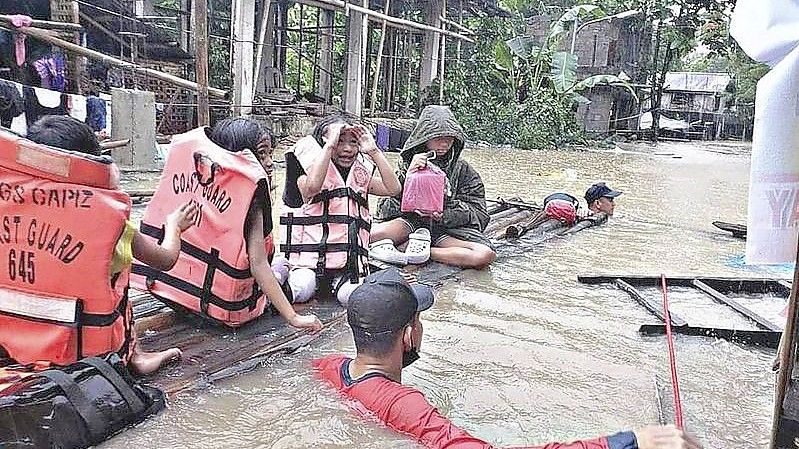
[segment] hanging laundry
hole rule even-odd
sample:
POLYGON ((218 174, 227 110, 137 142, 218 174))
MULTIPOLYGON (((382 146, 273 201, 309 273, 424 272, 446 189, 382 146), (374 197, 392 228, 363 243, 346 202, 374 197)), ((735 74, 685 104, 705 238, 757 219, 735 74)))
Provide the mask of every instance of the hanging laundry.
POLYGON ((0 80, 0 125, 7 128, 11 127, 12 121, 17 117, 23 114, 24 110, 24 102, 22 96, 15 83, 9 82, 4 80, 0 80))
POLYGON ((378 147, 383 151, 388 150, 389 146, 389 137, 390 131, 389 127, 383 124, 378 124, 376 128, 376 142, 378 147))
POLYGON ((23 97, 25 105, 25 111, 27 122, 31 124, 35 123, 39 118, 45 115, 67 115, 67 111, 66 104, 68 96, 60 92, 39 88, 35 88, 28 86, 23 86, 23 97))
MULTIPOLYGON (((15 45, 15 52, 16 62, 18 66, 24 65, 26 58, 26 52, 25 45, 26 35, 23 33, 17 32, 14 37, 15 45)), ((29 27, 32 23, 32 18, 24 15, 13 15, 11 18, 11 23, 15 28, 22 28, 29 27)))
POLYGON ((96 132, 106 129, 107 123, 106 119, 107 115, 107 110, 105 101, 97 96, 90 96, 86 98, 86 118, 85 122, 96 132))
POLYGON ((65 63, 63 55, 58 52, 49 56, 37 60, 33 64, 41 79, 41 87, 62 92, 65 87, 65 63))
POLYGON ((83 96, 79 95, 68 95, 69 115, 74 118, 82 122, 86 122, 88 114, 87 107, 87 98, 83 96))

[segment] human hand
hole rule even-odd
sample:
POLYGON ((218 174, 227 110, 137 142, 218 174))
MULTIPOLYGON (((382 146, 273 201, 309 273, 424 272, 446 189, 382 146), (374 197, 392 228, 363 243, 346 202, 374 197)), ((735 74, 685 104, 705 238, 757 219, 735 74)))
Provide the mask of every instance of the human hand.
POLYGON ((354 135, 357 140, 359 145, 359 152, 371 155, 378 150, 376 142, 374 138, 368 130, 362 125, 351 126, 348 130, 354 135))
POLYGON ((678 429, 673 425, 667 425, 665 426, 648 426, 634 431, 639 449, 701 449, 702 446, 696 438, 678 429))
POLYGON ((194 201, 190 201, 185 203, 166 217, 166 226, 179 231, 182 232, 191 227, 195 222, 198 211, 197 203, 194 201))
POLYGON ((325 144, 324 147, 327 149, 331 149, 336 147, 344 130, 349 126, 343 123, 335 123, 328 126, 326 131, 326 135, 322 138, 325 144))
POLYGON ((314 314, 306 315, 296 314, 292 317, 288 321, 290 325, 296 328, 303 329, 307 329, 316 332, 321 331, 323 326, 320 320, 314 314))
POLYGON ((433 220, 438 222, 442 220, 443 216, 443 213, 437 212, 433 212, 432 211, 431 216, 433 220))
POLYGON ((415 171, 426 167, 428 162, 428 155, 425 153, 419 153, 414 156, 409 164, 408 173, 414 172, 415 171))

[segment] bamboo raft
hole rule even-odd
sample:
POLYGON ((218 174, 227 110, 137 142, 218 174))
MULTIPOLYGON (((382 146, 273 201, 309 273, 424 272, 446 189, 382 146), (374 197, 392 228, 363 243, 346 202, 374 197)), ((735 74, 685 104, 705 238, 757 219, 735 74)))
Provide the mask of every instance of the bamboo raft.
MULTIPOLYGON (((236 330, 210 324, 191 314, 178 312, 164 305, 149 294, 131 290, 137 332, 142 348, 150 352, 178 346, 184 352, 182 361, 169 365, 144 381, 171 394, 203 388, 214 381, 253 369, 270 356, 292 352, 308 344, 325 332, 313 335, 293 329, 279 316, 263 317, 236 330)), ((518 238, 526 236, 538 241, 569 234, 603 223, 608 218, 601 213, 567 228, 561 221, 542 219, 540 206, 515 199, 498 200, 488 209, 492 219, 485 233, 495 241, 505 241, 515 245, 524 244, 525 239, 518 238)), ((312 301, 296 308, 300 311, 316 313, 326 329, 343 322, 346 316, 344 309, 333 299, 312 301)), ((419 281, 435 288, 447 278, 462 270, 432 262, 420 270, 415 265, 405 271, 414 271, 419 281)))
MULTIPOLYGON (((673 312, 670 313, 673 332, 685 335, 712 337, 752 345, 777 348, 782 331, 781 327, 751 310, 738 301, 730 297, 729 293, 775 294, 786 299, 790 293, 791 284, 783 280, 771 279, 720 278, 704 277, 667 277, 668 286, 690 287, 704 293, 716 302, 733 310, 750 321, 757 329, 751 330, 693 326, 685 319, 673 312)), ((656 287, 660 285, 660 277, 650 276, 605 275, 603 276, 579 276, 577 281, 587 284, 612 283, 645 308, 662 322, 665 320, 662 305, 642 293, 637 287, 656 287)), ((646 335, 661 335, 665 333, 665 324, 644 324, 639 327, 639 333, 646 335)))

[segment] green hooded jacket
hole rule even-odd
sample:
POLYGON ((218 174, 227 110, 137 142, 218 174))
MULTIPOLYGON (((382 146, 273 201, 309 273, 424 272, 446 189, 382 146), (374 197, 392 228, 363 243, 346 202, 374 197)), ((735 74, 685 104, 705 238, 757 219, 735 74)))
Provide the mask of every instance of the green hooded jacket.
MULTIPOLYGON (((483 231, 488 224, 490 217, 486 209, 485 188, 479 174, 464 160, 460 158, 466 139, 465 133, 448 107, 431 105, 424 108, 402 151, 397 173, 400 183, 404 186, 406 172, 414 155, 427 152, 426 142, 434 138, 450 136, 455 137, 455 142, 448 155, 448 160, 444 163, 439 160, 434 161, 447 175, 449 187, 445 202, 441 226, 446 229, 461 228, 465 227, 483 231)), ((402 194, 398 196, 381 199, 378 205, 377 217, 382 220, 390 220, 401 216, 400 205, 402 194)))

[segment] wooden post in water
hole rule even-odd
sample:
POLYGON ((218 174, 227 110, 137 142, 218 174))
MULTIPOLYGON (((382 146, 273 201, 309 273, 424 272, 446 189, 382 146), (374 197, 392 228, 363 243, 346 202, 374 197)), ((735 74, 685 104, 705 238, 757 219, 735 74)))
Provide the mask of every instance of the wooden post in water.
POLYGON ((207 0, 194 0, 193 5, 195 22, 194 26, 195 38, 195 42, 196 82, 198 86, 197 97, 198 110, 197 113, 198 126, 208 126, 210 122, 209 100, 208 89, 208 54, 209 50, 208 45, 208 21, 207 0))
MULTIPOLYGON (((377 97, 382 65, 382 57, 386 40, 387 28, 387 21, 383 19, 381 26, 381 31, 377 54, 377 60, 375 72, 373 79, 373 83, 370 102, 370 108, 373 115, 378 110, 377 101, 377 97)), ((388 15, 390 11, 390 0, 385 0, 384 14, 388 15)), ((385 86, 386 90, 389 86, 385 86)))
POLYGON ((789 296, 787 318, 779 348, 778 358, 780 363, 778 375, 773 416, 772 432, 770 449, 792 448, 796 446, 793 440, 798 436, 799 424, 796 420, 786 417, 784 404, 794 366, 797 350, 796 325, 799 309, 797 305, 797 290, 799 286, 799 248, 798 248, 792 288, 789 296), (787 441, 789 445, 780 445, 787 441))

